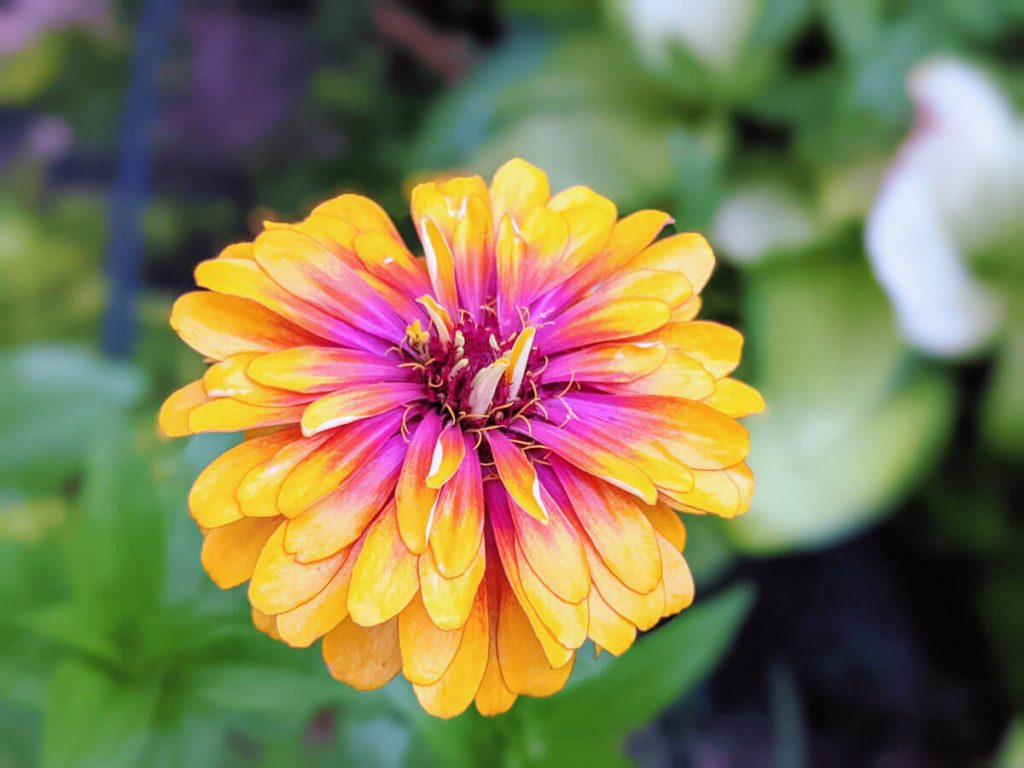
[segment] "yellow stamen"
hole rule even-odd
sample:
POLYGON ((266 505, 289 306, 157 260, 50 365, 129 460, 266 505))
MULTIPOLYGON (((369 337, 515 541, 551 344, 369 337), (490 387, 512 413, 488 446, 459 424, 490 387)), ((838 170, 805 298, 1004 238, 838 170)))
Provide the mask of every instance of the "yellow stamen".
POLYGON ((438 334, 439 339, 446 344, 450 343, 452 338, 451 332, 453 327, 451 318, 447 310, 443 307, 432 297, 427 294, 415 300, 425 308, 438 334))

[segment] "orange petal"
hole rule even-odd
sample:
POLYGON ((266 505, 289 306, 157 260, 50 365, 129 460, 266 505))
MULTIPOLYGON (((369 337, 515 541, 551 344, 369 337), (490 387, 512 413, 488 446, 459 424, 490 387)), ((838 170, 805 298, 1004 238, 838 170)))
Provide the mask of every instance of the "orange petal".
POLYGON ((483 539, 485 511, 481 470, 477 453, 471 444, 466 446, 464 460, 453 478, 441 491, 433 512, 429 535, 430 548, 439 570, 446 578, 456 578, 468 568, 476 556, 483 539))
POLYGON ((486 590, 481 588, 478 592, 471 614, 461 633, 462 640, 452 661, 439 680, 429 685, 419 685, 414 683, 413 688, 418 700, 426 711, 437 717, 450 718, 462 713, 470 704, 478 692, 488 662, 489 644, 489 628, 486 590))
POLYGON ((406 546, 416 554, 423 552, 427 544, 428 526, 431 515, 438 498, 438 491, 428 486, 426 482, 441 429, 440 417, 434 411, 428 411, 412 436, 398 481, 395 494, 399 529, 406 546))
POLYGON ((502 678, 508 689, 514 693, 535 696, 548 696, 562 689, 570 675, 574 657, 570 655, 568 662, 558 668, 552 668, 527 616, 510 588, 502 590, 499 610, 497 648, 502 678))
POLYGON ((372 690, 383 686, 393 678, 401 668, 401 660, 397 618, 372 627, 363 627, 347 618, 324 637, 322 648, 324 659, 332 675, 337 679, 359 690, 372 690))
POLYGON ((422 599, 433 623, 442 629, 450 630, 463 626, 471 609, 474 595, 485 574, 486 562, 484 542, 481 541, 476 555, 466 570, 460 575, 454 578, 447 578, 439 571, 432 552, 428 549, 419 557, 418 569, 422 599))
POLYGON ((202 291, 183 294, 173 305, 170 320, 171 326, 186 343, 204 356, 217 360, 221 360, 234 354, 246 352, 268 352, 287 347, 315 343, 315 337, 253 301, 240 298, 202 291))
POLYGON ((535 467, 523 451, 517 446, 502 432, 497 429, 485 433, 495 462, 495 466, 502 483, 514 501, 529 515, 544 523, 548 522, 549 514, 540 493, 540 485, 535 467))
POLYGON ((401 241, 384 232, 367 232, 358 236, 355 241, 356 251, 366 270, 375 277, 402 290, 408 295, 416 297, 430 291, 430 281, 423 263, 412 255, 401 241))
POLYGON ((699 363, 685 355, 677 353, 669 353, 665 361, 657 370, 628 382, 603 387, 607 392, 641 395, 652 395, 683 398, 693 400, 704 400, 715 393, 716 383, 712 375, 699 363))
POLYGON ((246 371, 252 361, 261 357, 261 353, 242 353, 228 358, 209 367, 203 377, 203 384, 208 394, 214 397, 232 398, 246 404, 262 406, 289 406, 309 403, 313 398, 307 395, 262 385, 251 379, 246 371))
POLYGON ((438 302, 453 316, 458 312, 458 302, 453 255, 450 245, 436 223, 431 218, 424 218, 416 224, 424 252, 424 256, 434 295, 438 302))
POLYGON ((224 590, 237 586, 250 578, 253 572, 260 554, 271 535, 280 525, 281 518, 246 518, 206 532, 202 550, 201 559, 203 567, 214 582, 224 590))
POLYGON ((646 593, 658 586, 661 578, 661 564, 655 532, 633 497, 592 476, 580 472, 559 461, 553 462, 553 466, 571 503, 580 525, 609 569, 626 585, 637 592, 646 593))
POLYGON ((299 562, 308 563, 327 557, 355 542, 392 496, 405 448, 404 440, 399 437, 392 439, 372 460, 372 466, 353 473, 334 491, 288 522, 285 538, 285 549, 294 555, 299 562))
POLYGON ((347 553, 343 551, 323 560, 308 564, 300 563, 284 550, 284 539, 287 522, 283 522, 267 541, 260 555, 250 581, 248 596, 253 607, 267 614, 276 614, 290 610, 313 598, 331 581, 343 564, 347 553))
POLYGON ((203 470, 195 482, 189 494, 189 509, 196 522, 204 528, 215 528, 241 519, 243 514, 236 497, 237 490, 244 476, 255 467, 271 459, 281 447, 296 439, 297 433, 293 430, 286 430, 246 441, 224 453, 203 470))
POLYGON ((293 609, 277 615, 276 626, 281 639, 293 647, 307 647, 339 625, 348 615, 347 601, 353 568, 358 554, 358 548, 354 547, 347 554, 344 563, 335 575, 315 597, 293 609))
POLYGON ((493 227, 490 211, 486 201, 477 195, 466 198, 466 213, 456 224, 453 235, 452 247, 457 283, 462 305, 476 318, 486 302, 493 268, 493 227))
POLYGON ((250 299, 301 328, 323 339, 342 344, 349 343, 357 332, 350 326, 291 293, 277 283, 251 258, 226 258, 221 257, 199 263, 195 271, 197 285, 219 293, 243 299, 250 299))
POLYGON ((478 712, 485 716, 491 716, 507 712, 517 699, 517 694, 513 693, 505 684, 498 655, 498 615, 497 606, 492 604, 489 611, 490 627, 490 635, 488 656, 486 668, 475 698, 475 705, 478 712))
POLYGON ((420 597, 416 595, 399 616, 399 634, 403 665, 403 673, 410 682, 420 685, 429 685, 439 680, 451 664, 456 655, 463 638, 463 631, 461 627, 453 630, 441 630, 433 623, 420 597))
POLYGON ((251 609, 251 617, 254 625, 257 629, 271 638, 279 642, 284 642, 277 628, 277 617, 261 613, 255 609, 251 609))
POLYGON ((348 602, 350 615, 353 621, 363 626, 373 626, 384 622, 399 614, 418 591, 417 557, 407 549, 399 534, 394 506, 390 504, 378 517, 369 530, 355 566, 348 602))
POLYGON ((206 393, 202 381, 194 381, 177 390, 168 397, 161 406, 158 417, 158 425, 162 434, 167 437, 178 437, 192 434, 189 424, 189 416, 198 407, 213 400, 206 393))

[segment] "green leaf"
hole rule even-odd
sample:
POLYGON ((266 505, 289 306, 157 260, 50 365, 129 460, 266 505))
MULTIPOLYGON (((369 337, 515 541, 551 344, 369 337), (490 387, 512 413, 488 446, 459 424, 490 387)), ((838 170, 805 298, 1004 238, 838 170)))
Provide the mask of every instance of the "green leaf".
POLYGON ((852 59, 860 59, 868 53, 874 41, 883 20, 884 0, 858 0, 854 3, 847 0, 824 0, 823 8, 826 25, 830 36, 845 57, 852 59))
POLYGON ((92 444, 80 500, 80 516, 68 542, 68 563, 74 591, 85 605, 122 623, 122 627, 137 636, 139 617, 151 616, 155 606, 162 605, 164 588, 166 515, 154 486, 149 456, 129 428, 115 421, 105 425, 104 433, 92 444))
POLYGON ((984 397, 982 412, 983 437, 992 448, 1010 458, 1024 459, 1024 398, 1021 394, 1021 388, 1024 381, 1024 328, 1016 328, 1011 331, 999 354, 998 361, 984 397))
POLYGON ((0 354, 0 430, 0 444, 11 447, 0 464, 0 485, 8 484, 34 491, 52 489, 82 468, 87 450, 93 439, 137 401, 142 392, 142 379, 136 371, 126 366, 103 360, 83 349, 71 346, 39 345, 0 354))
POLYGON ((225 661, 196 670, 194 686, 189 696, 201 706, 217 711, 265 712, 302 718, 329 702, 352 702, 358 694, 334 680, 322 670, 310 672, 298 667, 255 662, 232 663, 225 661))
POLYGON ((519 700, 514 711, 522 723, 521 745, 529 765, 555 765, 566 754, 598 754, 597 744, 607 749, 613 765, 621 764, 620 752, 623 739, 634 730, 643 726, 705 678, 728 650, 754 600, 752 590, 745 586, 738 586, 714 598, 698 601, 696 605, 658 629, 641 638, 629 652, 608 662, 602 670, 568 687, 561 693, 544 700, 519 700))
POLYGON ((43 768, 104 768, 135 765, 144 752, 151 737, 151 724, 158 701, 158 687, 154 684, 127 687, 119 684, 98 669, 83 663, 69 660, 63 663, 56 672, 51 686, 44 737, 43 768))

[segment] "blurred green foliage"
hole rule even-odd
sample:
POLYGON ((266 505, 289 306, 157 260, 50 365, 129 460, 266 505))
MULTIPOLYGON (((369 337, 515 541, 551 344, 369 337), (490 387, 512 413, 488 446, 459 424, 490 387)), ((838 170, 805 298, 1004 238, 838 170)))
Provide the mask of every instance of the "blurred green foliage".
MULTIPOLYGON (((560 765, 624 766, 626 738, 697 687, 729 649, 755 595, 743 585, 713 594, 739 560, 823 548, 855 535, 912 499, 923 508, 934 546, 970 558, 979 577, 980 608, 1016 708, 1024 712, 1023 535, 1014 487, 1024 453, 1024 323, 1013 324, 991 359, 956 366, 924 359, 900 341, 888 303, 866 265, 861 227, 881 176, 912 124, 904 80, 911 66, 934 53, 955 53, 983 62, 1023 98, 1019 51, 1024 18, 1023 0, 731 0, 727 2, 502 0, 494 25, 500 33, 473 40, 421 18, 435 48, 451 48, 462 69, 455 78, 433 69, 421 50, 384 39, 371 4, 321 1, 288 22, 318 55, 299 83, 292 113, 209 172, 230 181, 208 189, 207 163, 169 129, 157 137, 158 162, 173 182, 159 186, 141 224, 147 243, 146 284, 139 302, 140 341, 132 361, 112 362, 95 355, 105 294, 106 193, 87 169, 110 163, 130 53, 133 3, 115 4, 124 17, 102 36, 76 27, 45 32, 0 62, 0 107, 9 115, 60 117, 73 136, 74 150, 35 146, 29 130, 4 134, 0 229, 0 591, 0 768, 25 766, 560 765), (762 389, 770 409, 750 422, 759 488, 751 514, 739 521, 690 521, 688 554, 703 596, 691 610, 649 635, 622 659, 582 656, 566 691, 546 701, 522 701, 504 718, 433 721, 401 684, 358 695, 329 679, 316 653, 287 650, 253 630, 242 595, 217 591, 200 571, 198 533, 184 511, 189 482, 225 444, 212 437, 170 447, 151 437, 159 397, 195 376, 203 365, 166 327, 171 297, 186 286, 193 263, 248 235, 263 217, 295 216, 338 189, 357 188, 377 198, 402 224, 405 185, 424 172, 459 168, 487 174, 515 154, 546 168, 554 187, 583 182, 614 198, 622 211, 659 206, 675 214, 678 229, 709 232, 723 260, 706 296, 706 315, 740 324, 749 338, 743 375, 762 389), (662 14, 699 7, 727 14, 699 40, 662 14)), ((1018 232, 985 260, 1016 308, 1024 305, 1020 268, 1024 238, 1018 232)), ((167 66, 169 101, 187 100, 187 44, 167 66)), ((1003 749, 1003 765, 1016 765, 1022 748, 1019 721, 1003 749)), ((473 4, 448 2, 448 23, 473 4)))

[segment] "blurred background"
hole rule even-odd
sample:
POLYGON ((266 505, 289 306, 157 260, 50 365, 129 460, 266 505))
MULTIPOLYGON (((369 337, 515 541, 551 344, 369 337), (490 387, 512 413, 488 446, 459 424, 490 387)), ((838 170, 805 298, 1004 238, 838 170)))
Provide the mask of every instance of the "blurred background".
POLYGON ((1024 747, 1024 0, 2 0, 0 15, 0 766, 573 766, 1023 766, 1024 747), (252 629, 243 593, 222 593, 206 581, 185 499, 192 478, 230 439, 213 435, 169 444, 154 437, 154 413, 163 395, 197 375, 202 362, 168 330, 172 297, 190 287, 192 268, 230 242, 251 238, 266 218, 300 218, 315 203, 345 189, 366 192, 408 228, 407 191, 425 173, 452 168, 487 174, 515 154, 546 168, 555 187, 583 182, 616 199, 622 212, 650 206, 673 212, 679 229, 705 232, 721 260, 706 295, 706 316, 741 326, 748 338, 742 375, 762 389, 770 410, 749 422, 758 487, 752 512, 738 521, 687 519, 698 604, 615 659, 584 652, 567 690, 547 701, 522 701, 504 718, 436 721, 423 714, 401 680, 374 694, 356 694, 330 679, 316 651, 289 651, 252 629))

